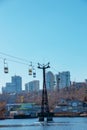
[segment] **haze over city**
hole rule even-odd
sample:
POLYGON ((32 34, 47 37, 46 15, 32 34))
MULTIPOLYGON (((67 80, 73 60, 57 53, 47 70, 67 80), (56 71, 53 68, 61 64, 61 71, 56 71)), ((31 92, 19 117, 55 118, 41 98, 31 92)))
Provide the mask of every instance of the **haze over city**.
POLYGON ((0 0, 0 88, 5 85, 5 83, 10 81, 11 80, 11 76, 15 75, 19 75, 22 76, 23 80, 23 87, 26 82, 33 80, 33 78, 28 75, 28 68, 30 67, 26 64, 31 64, 30 63, 31 60, 36 69, 37 75, 36 79, 42 80, 42 71, 37 69, 37 63, 45 64, 49 61, 51 67, 49 70, 53 71, 55 74, 62 71, 70 71, 71 75, 71 80, 74 81, 84 81, 87 77, 87 63, 86 59, 87 53, 87 35, 86 37, 87 31, 87 1, 85 0, 71 0, 73 1, 67 0, 35 0, 29 1, 31 0, 14 0, 16 1, 8 0, 0 0), (8 63, 9 70, 9 74, 4 74, 3 68, 4 66, 3 59, 6 58, 6 62, 8 63), (24 60, 19 62, 23 62, 18 64, 19 60, 17 58, 13 58, 8 56, 8 55, 24 59, 24 60), (25 60, 26 58, 27 62, 23 61, 25 60), (22 64, 22 63, 27 63, 25 64, 27 65, 22 64), (15 61, 16 59, 16 62, 12 62, 15 61))

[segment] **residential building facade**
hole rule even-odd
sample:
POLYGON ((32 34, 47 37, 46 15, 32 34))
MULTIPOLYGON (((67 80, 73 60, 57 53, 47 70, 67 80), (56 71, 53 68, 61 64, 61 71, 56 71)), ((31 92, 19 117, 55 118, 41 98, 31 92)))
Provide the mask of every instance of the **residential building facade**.
POLYGON ((58 76, 57 74, 56 77, 56 84, 58 85, 56 85, 59 89, 67 87, 70 87, 70 82, 71 84, 70 77, 70 72, 69 71, 65 71, 63 72, 59 72, 58 76))
POLYGON ((54 90, 55 86, 55 78, 54 74, 50 71, 49 70, 46 74, 46 86, 47 90, 54 90))
POLYGON ((25 84, 25 91, 30 92, 34 92, 34 91, 38 92, 40 88, 39 81, 40 80, 34 80, 30 82, 25 84))
POLYGON ((11 82, 5 84, 7 85, 4 87, 2 87, 2 93, 20 93, 22 90, 22 77, 18 76, 14 75, 16 76, 12 76, 11 78, 11 82))

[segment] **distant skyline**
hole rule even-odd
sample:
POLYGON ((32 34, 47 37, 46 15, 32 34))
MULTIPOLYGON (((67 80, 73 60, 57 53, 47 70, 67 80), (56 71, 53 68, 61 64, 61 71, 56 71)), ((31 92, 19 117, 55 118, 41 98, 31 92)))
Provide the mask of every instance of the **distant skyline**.
MULTIPOLYGON (((50 63, 51 68, 47 70, 49 71, 50 69, 54 73, 56 73, 64 71, 70 71, 71 75, 71 80, 74 81, 85 81, 83 80, 87 78, 87 63, 86 59, 87 55, 87 1, 85 0, 31 0, 0 0, 0 52, 1 52, 17 57, 23 58, 33 62, 35 67, 37 67, 37 63, 40 62, 41 64, 45 64, 50 61, 50 63)), ((29 66, 9 61, 8 59, 12 59, 7 56, 0 54, 0 57, 6 58, 8 63, 9 70, 9 74, 5 75, 3 72, 3 60, 4 59, 0 58, 0 88, 5 85, 6 82, 10 82, 12 76, 16 74, 22 76, 23 80, 23 87, 25 83, 30 81, 34 79, 29 77, 28 74, 28 67, 29 66)), ((37 71, 37 80, 42 80, 42 74, 41 70, 36 69, 37 71)))

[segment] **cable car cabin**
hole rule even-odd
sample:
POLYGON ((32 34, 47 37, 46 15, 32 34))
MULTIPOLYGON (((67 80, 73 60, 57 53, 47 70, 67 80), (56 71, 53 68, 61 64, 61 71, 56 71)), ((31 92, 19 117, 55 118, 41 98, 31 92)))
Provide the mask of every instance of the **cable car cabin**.
POLYGON ((4 73, 8 73, 8 67, 4 67, 4 73))
POLYGON ((8 73, 8 65, 6 61, 6 59, 4 59, 4 73, 8 73))
POLYGON ((32 69, 29 69, 29 75, 32 75, 32 69))
POLYGON ((36 78, 36 72, 33 72, 33 78, 36 78))

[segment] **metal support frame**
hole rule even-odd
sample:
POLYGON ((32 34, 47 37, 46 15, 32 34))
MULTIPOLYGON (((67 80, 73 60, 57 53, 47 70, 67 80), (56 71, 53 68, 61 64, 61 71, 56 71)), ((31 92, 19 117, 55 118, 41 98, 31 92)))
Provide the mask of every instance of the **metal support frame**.
POLYGON ((47 68, 50 68, 49 64, 51 63, 49 63, 45 65, 44 64, 42 65, 38 63, 38 68, 43 70, 43 84, 42 97, 41 110, 41 112, 39 114, 39 121, 44 121, 44 118, 47 118, 47 121, 52 121, 52 114, 49 110, 48 97, 46 86, 46 82, 45 71, 47 68))

